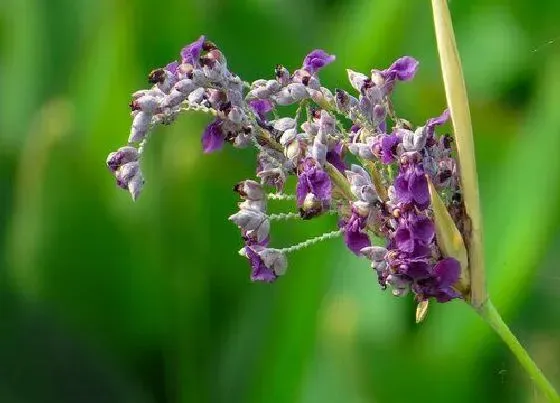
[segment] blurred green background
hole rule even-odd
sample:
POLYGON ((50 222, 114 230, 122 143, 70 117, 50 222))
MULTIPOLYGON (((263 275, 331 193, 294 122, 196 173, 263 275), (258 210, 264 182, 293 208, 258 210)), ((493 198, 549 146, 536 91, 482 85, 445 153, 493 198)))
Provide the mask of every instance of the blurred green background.
MULTIPOLYGON (((345 67, 363 71, 384 66, 405 53, 422 61, 415 82, 398 87, 395 101, 399 114, 418 124, 440 113, 445 104, 428 0, 253 0, 249 1, 1 0, 0 5, 0 353, 0 403, 55 402, 305 402, 543 402, 508 350, 467 306, 459 302, 433 306, 424 325, 415 325, 412 299, 398 299, 380 290, 366 261, 351 256, 339 239, 291 255, 288 275, 273 285, 249 283, 247 262, 236 254, 241 245, 238 230, 227 219, 238 203, 231 185, 254 174, 254 150, 227 150, 205 157, 200 151, 200 135, 209 118, 194 113, 154 132, 145 161, 146 188, 137 204, 116 187, 104 164, 106 155, 126 141, 130 124, 128 103, 131 92, 146 86, 146 73, 175 58, 182 46, 204 33, 227 54, 230 68, 247 80, 272 76, 276 62, 296 69, 307 51, 320 47, 337 55, 337 62, 322 72, 323 84, 347 88, 345 67)), ((450 4, 471 98, 484 217, 488 285, 496 306, 554 384, 560 386, 560 1, 453 0, 450 4)), ((283 246, 333 228, 335 218, 273 227, 274 245, 283 246)), ((292 208, 288 202, 277 202, 278 212, 292 208)))

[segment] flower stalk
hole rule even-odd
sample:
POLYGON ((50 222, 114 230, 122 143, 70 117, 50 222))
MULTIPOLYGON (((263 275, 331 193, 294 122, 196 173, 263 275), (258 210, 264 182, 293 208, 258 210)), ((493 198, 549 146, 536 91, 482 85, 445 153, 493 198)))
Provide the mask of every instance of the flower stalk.
MULTIPOLYGON (((449 9, 446 0, 432 0, 432 6, 437 46, 439 54, 446 97, 454 128, 465 214, 463 225, 463 236, 468 255, 468 267, 461 267, 467 276, 461 278, 470 278, 470 304, 507 345, 538 388, 550 402, 560 402, 560 398, 554 388, 505 323, 489 298, 486 290, 482 232, 482 223, 474 148, 473 134, 466 88, 456 43, 449 9)), ((447 229, 452 234, 456 235, 454 229, 447 229)), ((462 248, 451 248, 456 251, 462 248)), ((450 227, 455 227, 451 221, 450 227)), ((453 241, 448 245, 453 247, 453 241)))
POLYGON ((531 358, 507 325, 503 320, 498 312, 489 298, 477 312, 490 326, 507 345, 535 384, 547 399, 551 402, 560 402, 560 398, 554 388, 536 364, 531 358))

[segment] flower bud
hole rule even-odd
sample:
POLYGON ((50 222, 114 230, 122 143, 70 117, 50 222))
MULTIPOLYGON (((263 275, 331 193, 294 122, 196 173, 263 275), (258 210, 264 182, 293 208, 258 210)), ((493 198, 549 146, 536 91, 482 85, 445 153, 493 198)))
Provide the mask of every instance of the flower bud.
POLYGON ((140 170, 138 170, 136 174, 132 177, 128 183, 128 190, 132 197, 133 201, 137 200, 142 189, 145 181, 140 170))
POLYGON ((282 87, 287 86, 290 80, 290 74, 288 70, 283 66, 279 64, 279 65, 276 66, 275 71, 276 80, 280 83, 282 87))
POLYGON ((371 247, 363 248, 361 251, 362 255, 375 262, 378 262, 386 260, 386 258, 388 251, 386 248, 378 246, 369 246, 371 247))
POLYGON ((140 111, 134 117, 129 137, 128 142, 130 143, 139 142, 145 138, 151 122, 152 116, 146 112, 140 111))
POLYGON ((314 137, 318 133, 319 127, 317 124, 311 122, 305 121, 301 126, 302 130, 310 137, 314 137))
POLYGON ((139 165, 137 161, 133 161, 135 162, 130 162, 123 165, 119 167, 115 173, 117 185, 123 189, 127 189, 130 181, 139 171, 139 165))
POLYGON ((266 248, 258 252, 258 254, 263 261, 265 266, 273 270, 275 275, 279 276, 285 274, 287 267, 287 260, 285 254, 279 250, 270 248, 266 248))
POLYGON ((231 108, 230 112, 228 114, 228 119, 232 122, 236 124, 240 124, 244 120, 245 116, 244 112, 238 107, 236 106, 231 108))
POLYGON ((138 157, 138 150, 131 146, 126 146, 120 148, 115 152, 110 153, 107 159, 106 163, 111 172, 115 173, 119 167, 127 163, 137 161, 138 157))
POLYGON ((362 88, 367 81, 369 81, 369 78, 365 75, 361 73, 353 71, 354 70, 348 69, 347 70, 348 78, 353 88, 360 92, 362 88))
POLYGON ((309 97, 306 87, 303 84, 299 83, 291 83, 286 87, 288 90, 291 96, 294 100, 296 102, 305 99, 309 97))
POLYGON ((279 131, 284 132, 290 129, 294 129, 296 127, 296 123, 295 119, 289 117, 285 117, 276 120, 272 122, 274 129, 275 129, 279 131))
POLYGON ((256 210, 242 209, 240 211, 230 216, 229 219, 238 225, 241 230, 244 231, 247 237, 257 240, 257 242, 261 242, 268 237, 270 227, 270 223, 265 213, 256 210))
POLYGON ((274 80, 267 80, 265 86, 266 90, 268 90, 270 94, 273 94, 279 91, 282 87, 282 86, 278 81, 274 80))
POLYGON ((205 90, 203 87, 199 87, 190 93, 187 99, 189 103, 193 104, 197 104, 201 102, 204 98, 205 94, 205 90))
POLYGON ((133 101, 131 105, 134 110, 139 110, 146 113, 153 114, 157 112, 160 108, 160 104, 161 98, 157 98, 153 96, 148 95, 144 95, 133 101))
POLYGON ((243 199, 248 200, 264 200, 265 196, 262 186, 258 182, 251 180, 245 180, 235 185, 234 189, 243 199))
POLYGON ((288 87, 284 88, 272 97, 275 102, 279 105, 281 106, 285 106, 293 104, 295 101, 288 87))

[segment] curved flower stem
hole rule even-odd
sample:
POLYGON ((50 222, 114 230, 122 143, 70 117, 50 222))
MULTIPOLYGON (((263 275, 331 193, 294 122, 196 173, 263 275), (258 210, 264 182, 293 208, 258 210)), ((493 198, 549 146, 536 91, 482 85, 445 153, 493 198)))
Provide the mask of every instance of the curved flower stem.
POLYGON ((485 320, 507 345, 538 388, 549 401, 555 403, 560 402, 560 398, 557 392, 538 367, 504 321, 489 298, 486 302, 476 309, 480 316, 485 320))

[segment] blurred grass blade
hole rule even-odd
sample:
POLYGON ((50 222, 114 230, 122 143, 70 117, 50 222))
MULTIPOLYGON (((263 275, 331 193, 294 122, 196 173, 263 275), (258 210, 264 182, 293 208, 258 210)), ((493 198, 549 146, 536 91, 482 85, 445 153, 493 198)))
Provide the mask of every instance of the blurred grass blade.
POLYGON ((440 58, 447 103, 450 110, 455 134, 463 195, 466 212, 470 222, 471 228, 466 240, 469 253, 469 266, 471 281, 471 304, 475 307, 480 307, 486 299, 483 246, 482 241, 482 227, 473 136, 468 100, 461 64, 456 46, 450 13, 447 4, 447 0, 432 0, 432 6, 437 46, 440 58))
POLYGON ((431 201, 434 213, 434 220, 437 243, 445 257, 452 257, 458 260, 461 266, 460 289, 462 293, 469 290, 470 279, 469 275, 467 254, 461 233, 458 230, 443 201, 438 194, 431 181, 428 178, 429 189, 431 201))

